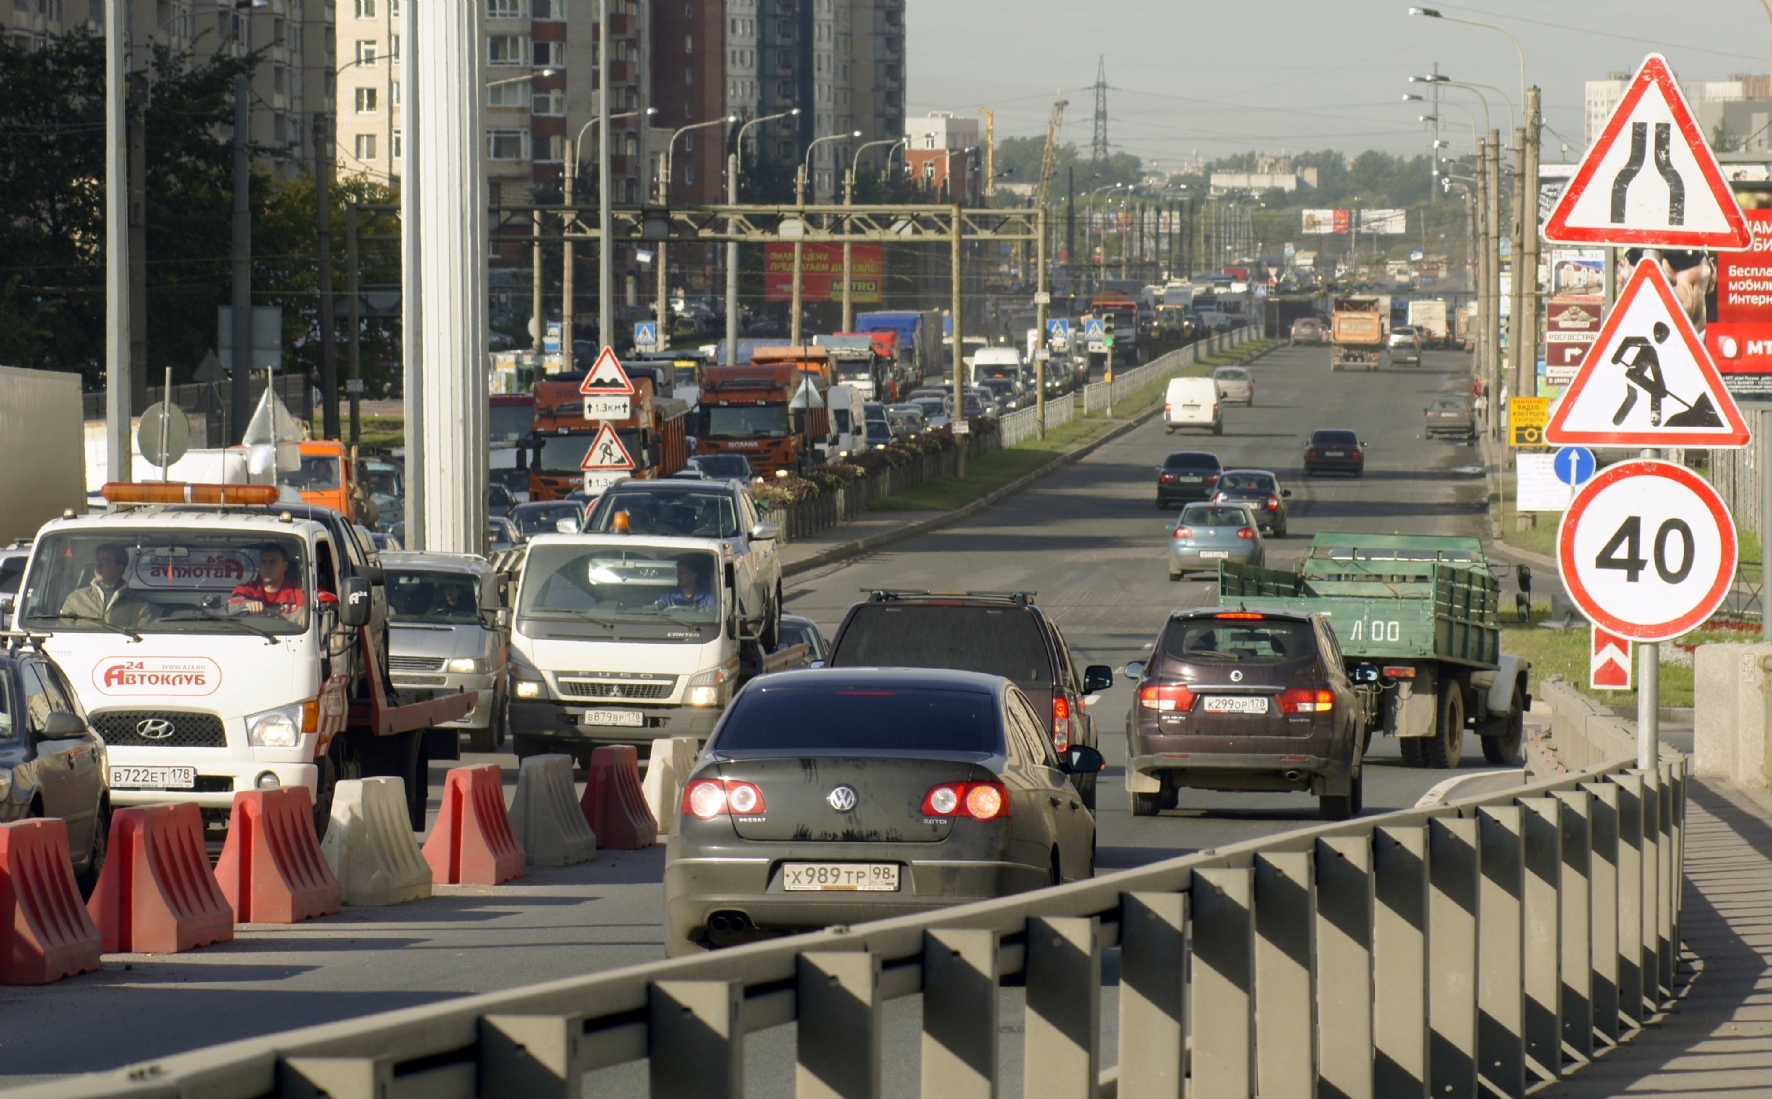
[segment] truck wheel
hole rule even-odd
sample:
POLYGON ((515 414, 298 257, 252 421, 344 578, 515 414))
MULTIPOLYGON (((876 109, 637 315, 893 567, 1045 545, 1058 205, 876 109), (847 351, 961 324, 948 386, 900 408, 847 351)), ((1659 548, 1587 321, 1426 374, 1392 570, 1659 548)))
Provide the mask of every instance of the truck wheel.
POLYGON ((323 839, 329 826, 331 809, 339 776, 334 754, 338 750, 339 741, 335 739, 327 754, 316 759, 318 775, 313 808, 314 830, 318 839, 323 839))
POLYGON ((1462 686, 1456 678, 1448 678, 1442 685, 1444 693, 1441 699, 1435 736, 1419 739, 1427 766, 1434 769, 1448 769, 1458 767, 1461 758, 1464 734, 1464 711, 1462 686))
POLYGON ((1132 815, 1136 817, 1155 817, 1161 810, 1162 793, 1131 793, 1131 807, 1132 815))
POLYGON ((1524 699, 1522 691, 1516 684, 1502 735, 1481 737, 1484 756, 1487 762, 1500 765, 1511 765, 1518 762, 1523 741, 1523 721, 1524 699))
POLYGON ((1423 738, 1399 738, 1399 750, 1405 764, 1410 767, 1419 768, 1427 766, 1425 754, 1422 750, 1423 738))

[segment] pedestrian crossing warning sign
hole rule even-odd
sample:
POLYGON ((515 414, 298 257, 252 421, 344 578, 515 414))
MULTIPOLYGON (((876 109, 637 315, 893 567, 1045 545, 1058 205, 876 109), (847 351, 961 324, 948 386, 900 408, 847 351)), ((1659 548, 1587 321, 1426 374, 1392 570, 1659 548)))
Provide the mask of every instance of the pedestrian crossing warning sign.
POLYGON ((596 436, 587 450, 580 469, 587 471, 624 471, 633 469, 633 460, 616 432, 610 424, 606 422, 601 425, 596 436))
POLYGON ((1751 438, 1743 418, 1657 260, 1643 260, 1637 266, 1545 427, 1544 440, 1552 445, 1594 445, 1624 447, 1742 448, 1751 438))

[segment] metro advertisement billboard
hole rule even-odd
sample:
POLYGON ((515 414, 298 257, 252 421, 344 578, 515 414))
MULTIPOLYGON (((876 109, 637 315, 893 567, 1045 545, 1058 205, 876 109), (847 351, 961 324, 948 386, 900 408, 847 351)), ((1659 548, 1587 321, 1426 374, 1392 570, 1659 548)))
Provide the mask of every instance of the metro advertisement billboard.
MULTIPOLYGON (((842 300, 843 245, 839 243, 807 243, 802 246, 801 276, 802 300, 806 302, 829 302, 842 300)), ((878 244, 853 244, 851 261, 851 300, 856 303, 871 304, 880 303, 883 280, 883 246, 878 244)), ((793 295, 793 245, 789 243, 768 243, 766 247, 765 286, 766 300, 772 302, 791 302, 793 295)))
POLYGON ((1745 209, 1753 244, 1748 251, 1716 253, 1716 278, 1713 304, 1708 310, 1703 339, 1730 392, 1739 397, 1772 398, 1772 209, 1745 209))

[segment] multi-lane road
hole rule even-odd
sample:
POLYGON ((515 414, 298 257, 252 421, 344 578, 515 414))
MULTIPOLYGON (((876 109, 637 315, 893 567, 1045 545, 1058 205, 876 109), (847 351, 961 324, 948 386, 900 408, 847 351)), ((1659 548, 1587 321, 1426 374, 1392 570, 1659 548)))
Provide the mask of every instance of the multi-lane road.
MULTIPOLYGON (((1166 529, 1175 516, 1153 508, 1155 467, 1170 449, 1213 449, 1227 466, 1273 469, 1292 491, 1290 538, 1269 542, 1269 564, 1288 568, 1319 529, 1475 534, 1484 528, 1484 480, 1474 447, 1422 438, 1422 409, 1430 397, 1468 386, 1468 356, 1428 353, 1422 367, 1331 375, 1327 348, 1281 348, 1253 364, 1258 390, 1254 408, 1230 407, 1223 435, 1166 435, 1158 421, 1146 423, 1005 502, 953 526, 792 580, 789 608, 832 629, 862 590, 879 587, 1031 591, 1064 632, 1080 662, 1120 665, 1139 657, 1169 611, 1210 601, 1208 581, 1169 582, 1164 558, 1166 529), (1305 480, 1301 472, 1302 439, 1315 427, 1352 427, 1368 443, 1366 477, 1305 480)), ((584 867, 538 871, 497 889, 443 889, 431 901, 386 909, 362 909, 287 928, 243 927, 233 943, 178 957, 109 959, 103 971, 42 989, 0 988, 0 1085, 118 1065, 231 1039, 460 995, 660 959, 661 847, 642 852, 605 854, 584 867)), ((1315 800, 1306 795, 1182 793, 1180 809, 1155 818, 1131 818, 1120 782, 1129 684, 1122 678, 1091 707, 1109 763, 1098 812, 1100 870, 1104 872, 1317 822, 1315 800)), ((1392 742, 1376 741, 1368 758, 1365 793, 1367 812, 1409 806, 1448 773, 1405 769, 1392 742)), ((757 1071, 774 1078, 782 1060, 772 1036, 757 1036, 757 1071)), ((915 1019, 889 1021, 888 1041, 914 1057, 915 1019)), ((1474 740, 1467 738, 1466 772, 1485 769, 1474 740)))

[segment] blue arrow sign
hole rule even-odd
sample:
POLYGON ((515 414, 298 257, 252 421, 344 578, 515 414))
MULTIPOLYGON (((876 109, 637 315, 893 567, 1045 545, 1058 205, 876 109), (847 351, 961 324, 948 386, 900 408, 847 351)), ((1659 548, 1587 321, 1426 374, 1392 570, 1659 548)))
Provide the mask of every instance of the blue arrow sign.
POLYGON ((1559 480, 1572 486, 1578 486, 1591 479, 1596 471, 1597 463, 1592 451, 1584 447, 1563 447, 1556 452, 1553 465, 1554 471, 1559 480))

